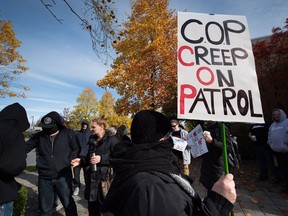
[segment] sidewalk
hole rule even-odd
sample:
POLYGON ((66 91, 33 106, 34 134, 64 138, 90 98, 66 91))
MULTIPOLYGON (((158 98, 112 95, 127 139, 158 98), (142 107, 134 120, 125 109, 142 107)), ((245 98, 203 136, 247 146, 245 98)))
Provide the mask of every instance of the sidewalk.
MULTIPOLYGON (((263 182, 258 182, 257 179, 258 175, 256 165, 256 161, 245 161, 241 163, 241 168, 235 177, 238 197, 233 212, 235 216, 288 216, 288 195, 281 193, 281 183, 275 183, 271 180, 263 182)), ((17 179, 17 181, 28 188, 28 199, 26 216, 39 216, 37 194, 37 172, 27 172, 21 174, 17 179)), ((205 190, 202 185, 198 182, 200 167, 199 159, 194 159, 192 163, 191 174, 195 181, 193 186, 202 198, 205 196, 205 190)), ((78 196, 74 196, 79 216, 88 216, 87 205, 87 201, 83 198, 84 190, 84 185, 82 185, 78 196)), ((53 214, 56 216, 60 216, 65 215, 60 203, 60 208, 53 214)), ((84 183, 82 169, 81 171, 82 182, 84 183)))

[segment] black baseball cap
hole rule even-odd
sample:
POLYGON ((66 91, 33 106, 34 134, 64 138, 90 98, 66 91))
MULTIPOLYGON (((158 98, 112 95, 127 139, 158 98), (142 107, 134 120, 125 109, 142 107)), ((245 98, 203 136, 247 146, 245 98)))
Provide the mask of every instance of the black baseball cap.
POLYGON ((60 115, 56 112, 52 111, 54 112, 51 112, 46 115, 42 118, 40 123, 39 124, 40 127, 45 128, 51 128, 57 125, 57 119, 61 118, 60 117, 60 115))

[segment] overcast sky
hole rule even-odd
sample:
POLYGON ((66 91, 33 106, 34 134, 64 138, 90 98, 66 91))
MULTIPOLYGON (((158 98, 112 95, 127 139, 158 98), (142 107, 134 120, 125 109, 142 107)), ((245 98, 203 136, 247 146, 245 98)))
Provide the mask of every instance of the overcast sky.
MULTIPOLYGON (((55 8, 58 18, 63 19, 63 25, 59 24, 44 7, 40 1, 30 0, 0 0, 0 18, 3 20, 11 20, 17 37, 22 43, 19 51, 28 62, 24 65, 30 68, 26 74, 21 76, 19 82, 23 83, 32 89, 26 93, 26 99, 10 98, 0 99, 0 109, 14 102, 18 102, 26 108, 30 122, 33 115, 35 121, 42 116, 51 111, 56 111, 62 114, 64 108, 68 108, 72 109, 76 103, 76 99, 86 87, 90 87, 94 89, 97 99, 101 98, 104 91, 96 86, 96 80, 103 78, 109 67, 99 60, 92 49, 90 37, 88 33, 81 29, 79 22, 71 13, 63 3, 59 0, 55 8)), ((179 11, 184 11, 202 13, 208 13, 246 16, 248 23, 251 38, 255 38, 263 36, 270 35, 272 27, 283 26, 285 20, 288 16, 288 0, 242 0, 238 1, 226 0, 170 0, 170 8, 179 11)), ((130 13, 130 0, 115 0, 115 10, 120 22, 130 13)), ((74 1, 79 2, 81 0, 73 0, 71 4, 76 6, 74 1)), ((111 92, 117 97, 115 91, 111 92)))

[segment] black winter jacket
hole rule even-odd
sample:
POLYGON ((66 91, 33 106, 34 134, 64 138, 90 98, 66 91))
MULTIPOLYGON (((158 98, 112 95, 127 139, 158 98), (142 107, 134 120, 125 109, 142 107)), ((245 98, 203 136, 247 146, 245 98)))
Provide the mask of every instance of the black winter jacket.
POLYGON ((81 157, 81 163, 85 166, 89 166, 90 156, 93 152, 95 155, 99 155, 101 156, 101 160, 97 165, 97 171, 93 172, 91 172, 90 166, 89 169, 87 183, 85 190, 84 196, 86 200, 90 201, 88 202, 97 201, 95 200, 101 201, 102 197, 98 194, 101 181, 106 179, 108 175, 109 165, 109 159, 111 143, 111 137, 105 134, 103 138, 97 142, 96 140, 98 139, 97 135, 93 134, 89 137, 88 145, 89 143, 89 148, 88 153, 85 157, 81 157))
POLYGON ((232 211, 233 205, 226 198, 212 191, 208 195, 203 203, 191 185, 191 179, 181 177, 178 170, 176 156, 172 153, 173 139, 169 139, 151 143, 134 144, 127 142, 119 142, 114 148, 110 158, 110 163, 114 170, 115 175, 108 193, 104 201, 103 210, 114 213, 117 216, 157 216, 161 215, 170 216, 218 216, 227 215, 228 211, 232 211))
POLYGON ((29 124, 26 112, 24 108, 18 103, 15 103, 4 108, 0 113, 0 205, 13 201, 16 199, 20 185, 16 182, 14 178, 22 172, 26 166, 26 157, 24 135, 23 137, 22 133, 29 128, 29 124))
POLYGON ((112 184, 104 203, 105 208, 110 210, 116 216, 158 216, 162 215, 169 216, 219 216, 226 215, 234 206, 226 199, 220 195, 212 191, 208 195, 206 199, 201 204, 201 200, 189 184, 189 183, 179 176, 168 175, 160 172, 153 171, 151 172, 141 172, 130 178, 123 184, 118 185, 115 178, 112 184))
POLYGON ((86 120, 82 120, 81 124, 83 124, 83 123, 87 125, 87 128, 84 130, 81 129, 80 131, 76 133, 76 141, 79 148, 79 157, 84 156, 86 156, 88 152, 89 145, 88 144, 89 138, 92 133, 91 134, 90 126, 89 122, 86 120))
POLYGON ((70 165, 71 160, 77 158, 78 150, 78 146, 76 143, 75 132, 72 130, 65 127, 61 129, 58 134, 57 134, 53 143, 50 140, 50 136, 45 134, 43 131, 39 132, 36 134, 26 142, 26 151, 27 153, 36 148, 36 165, 38 172, 40 178, 47 179, 56 179, 64 175, 72 175, 71 170, 71 163, 70 165))
POLYGON ((211 134, 213 141, 212 143, 207 143, 207 146, 208 152, 202 155, 201 157, 202 161, 201 168, 201 172, 200 181, 206 189, 211 190, 215 182, 217 182, 223 174, 224 170, 223 148, 222 140, 221 127, 219 123, 216 123, 207 129, 211 134))

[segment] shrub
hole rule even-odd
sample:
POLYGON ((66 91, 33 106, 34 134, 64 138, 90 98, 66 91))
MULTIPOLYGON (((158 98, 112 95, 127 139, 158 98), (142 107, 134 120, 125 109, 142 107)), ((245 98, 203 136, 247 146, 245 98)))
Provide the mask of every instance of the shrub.
POLYGON ((26 132, 23 132, 24 137, 26 138, 30 138, 31 136, 30 132, 28 131, 24 131, 26 132))
POLYGON ((27 165, 24 171, 31 172, 33 172, 37 170, 36 167, 36 165, 29 165, 28 167, 27 165))
POLYGON ((26 207, 27 203, 28 193, 28 189, 26 187, 22 186, 18 192, 18 195, 15 201, 14 200, 13 212, 13 216, 25 216, 26 207))

